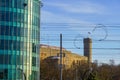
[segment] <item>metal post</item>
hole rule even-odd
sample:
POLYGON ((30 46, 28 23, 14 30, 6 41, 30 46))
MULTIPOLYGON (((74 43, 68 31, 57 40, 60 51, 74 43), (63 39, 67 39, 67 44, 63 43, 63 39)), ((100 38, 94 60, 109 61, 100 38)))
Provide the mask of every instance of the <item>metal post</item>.
MULTIPOLYGON (((23 13, 24 15, 23 20, 23 26, 25 29, 25 8, 27 7, 27 3, 25 1, 23 4, 23 10, 24 8, 23 13)), ((24 72, 24 64, 25 66, 24 61, 25 60, 23 56, 23 62, 22 69, 23 70, 19 69, 22 73, 22 75, 23 73, 22 78, 24 78, 23 80, 26 80, 27 77, 24 72), (25 77, 23 77, 23 76, 24 76, 25 77)), ((25 32, 25 31, 24 30, 24 32, 25 32)), ((23 53, 23 55, 24 55, 24 54, 23 53)))
POLYGON ((62 34, 60 34, 60 80, 62 80, 62 34))

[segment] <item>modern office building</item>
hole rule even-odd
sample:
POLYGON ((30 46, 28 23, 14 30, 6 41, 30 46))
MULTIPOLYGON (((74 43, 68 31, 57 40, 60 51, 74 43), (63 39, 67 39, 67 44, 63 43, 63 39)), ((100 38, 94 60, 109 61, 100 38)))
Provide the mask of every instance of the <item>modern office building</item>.
POLYGON ((39 45, 40 23, 40 1, 38 0, 0 0, 0 80, 39 80, 39 48, 37 48, 38 43, 39 45))

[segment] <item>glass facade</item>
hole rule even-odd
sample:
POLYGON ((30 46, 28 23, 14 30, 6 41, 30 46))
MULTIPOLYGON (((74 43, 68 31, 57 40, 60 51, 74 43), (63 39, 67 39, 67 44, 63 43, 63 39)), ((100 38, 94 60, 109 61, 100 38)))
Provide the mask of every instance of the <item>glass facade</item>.
POLYGON ((39 80, 39 51, 40 25, 40 1, 38 0, 0 0, 0 80, 39 80))

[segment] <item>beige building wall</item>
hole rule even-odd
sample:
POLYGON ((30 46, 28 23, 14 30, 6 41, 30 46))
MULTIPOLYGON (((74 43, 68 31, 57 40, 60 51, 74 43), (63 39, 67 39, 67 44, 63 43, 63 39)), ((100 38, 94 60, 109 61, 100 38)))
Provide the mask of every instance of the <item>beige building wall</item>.
MULTIPOLYGON (((73 63, 82 64, 82 63, 86 63, 88 59, 87 57, 78 55, 79 54, 76 54, 66 50, 66 49, 63 48, 63 52, 62 50, 63 54, 63 56, 62 60, 64 65, 65 65, 66 68, 70 68, 73 63)), ((59 47, 45 45, 41 45, 40 48, 40 60, 42 60, 46 59, 46 58, 51 56, 55 56, 59 58, 59 54, 60 52, 59 47)), ((59 63, 59 62, 58 61, 58 63, 59 63)))

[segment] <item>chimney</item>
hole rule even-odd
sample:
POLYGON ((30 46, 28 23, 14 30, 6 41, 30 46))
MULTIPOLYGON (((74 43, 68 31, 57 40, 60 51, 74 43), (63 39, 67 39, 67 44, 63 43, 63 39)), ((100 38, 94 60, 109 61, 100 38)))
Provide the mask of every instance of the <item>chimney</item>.
POLYGON ((84 56, 88 57, 88 61, 89 67, 91 65, 92 61, 92 39, 88 38, 84 38, 84 56))

